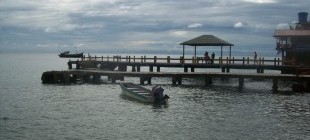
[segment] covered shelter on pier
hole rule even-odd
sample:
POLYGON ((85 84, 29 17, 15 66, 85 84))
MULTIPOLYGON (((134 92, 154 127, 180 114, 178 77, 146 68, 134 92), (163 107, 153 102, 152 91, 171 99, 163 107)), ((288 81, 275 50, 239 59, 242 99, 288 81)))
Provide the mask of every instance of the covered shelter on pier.
POLYGON ((223 56, 223 46, 229 46, 229 58, 231 58, 231 46, 235 46, 234 45, 224 40, 212 35, 201 35, 201 36, 194 38, 190 40, 186 41, 180 44, 183 45, 183 57, 184 59, 185 47, 186 45, 191 46, 193 46, 195 49, 195 53, 194 55, 196 59, 196 50, 197 46, 220 46, 221 48, 221 59, 223 56))

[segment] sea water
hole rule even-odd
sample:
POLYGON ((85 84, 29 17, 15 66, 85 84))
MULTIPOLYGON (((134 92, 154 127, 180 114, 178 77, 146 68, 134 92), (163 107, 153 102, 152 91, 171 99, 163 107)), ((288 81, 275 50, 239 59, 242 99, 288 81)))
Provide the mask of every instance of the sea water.
MULTIPOLYGON (((73 139, 77 140, 92 139, 173 139, 228 139, 310 139, 310 93, 287 95, 291 93, 291 83, 287 81, 279 81, 279 94, 272 94, 272 80, 245 79, 244 88, 238 89, 238 79, 214 79, 213 84, 208 86, 204 86, 204 81, 200 79, 183 79, 181 86, 172 86, 170 78, 152 78, 152 85, 144 86, 149 89, 156 84, 160 84, 165 89, 165 93, 171 97, 168 104, 162 105, 145 104, 122 96, 119 85, 110 83, 106 77, 102 77, 100 83, 88 83, 64 85, 60 84, 42 84, 40 79, 43 72, 53 70, 67 70, 67 59, 58 58, 57 54, 0 54, 0 140, 12 140, 73 139)), ((139 78, 126 78, 125 82, 139 83, 139 78)), ((163 68, 162 71, 183 71, 177 69, 163 68)), ((202 69, 199 71, 209 71, 216 72, 221 70, 213 69, 202 69)), ((245 70, 244 72, 255 72, 255 70, 245 70)), ((241 72, 235 69, 230 72, 241 72)))

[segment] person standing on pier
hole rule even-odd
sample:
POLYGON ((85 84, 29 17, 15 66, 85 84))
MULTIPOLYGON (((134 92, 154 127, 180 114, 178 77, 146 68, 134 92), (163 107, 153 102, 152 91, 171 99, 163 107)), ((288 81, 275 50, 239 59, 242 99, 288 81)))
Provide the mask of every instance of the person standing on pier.
POLYGON ((210 62, 210 58, 208 54, 208 51, 206 51, 205 54, 205 58, 206 64, 209 64, 210 62))
POLYGON ((215 56, 214 51, 211 56, 211 64, 215 64, 214 63, 215 56))
POLYGON ((258 63, 257 60, 257 54, 258 53, 254 52, 254 65, 258 63))

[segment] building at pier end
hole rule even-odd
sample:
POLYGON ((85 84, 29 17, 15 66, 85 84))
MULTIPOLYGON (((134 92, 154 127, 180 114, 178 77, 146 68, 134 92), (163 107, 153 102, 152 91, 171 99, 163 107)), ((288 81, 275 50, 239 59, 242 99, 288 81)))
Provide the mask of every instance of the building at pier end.
POLYGON ((298 21, 295 25, 290 25, 289 29, 276 29, 273 36, 276 38, 276 50, 282 55, 283 65, 287 65, 296 66, 306 67, 310 66, 310 23, 308 20, 308 13, 306 12, 302 12, 298 13, 298 21))

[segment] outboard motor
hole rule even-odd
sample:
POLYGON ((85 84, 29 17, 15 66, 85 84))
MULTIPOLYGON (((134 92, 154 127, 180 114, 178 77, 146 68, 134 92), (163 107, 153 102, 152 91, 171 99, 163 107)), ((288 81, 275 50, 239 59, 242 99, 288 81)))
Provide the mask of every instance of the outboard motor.
POLYGON ((164 93, 164 90, 161 86, 157 85, 156 86, 152 88, 151 93, 154 98, 155 102, 157 102, 157 103, 162 101, 164 98, 165 97, 163 91, 164 93))

